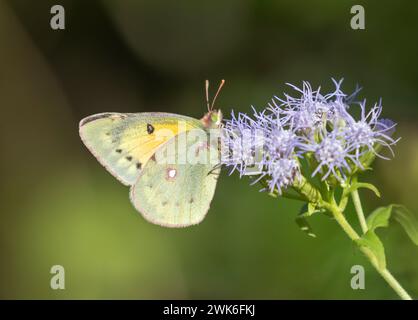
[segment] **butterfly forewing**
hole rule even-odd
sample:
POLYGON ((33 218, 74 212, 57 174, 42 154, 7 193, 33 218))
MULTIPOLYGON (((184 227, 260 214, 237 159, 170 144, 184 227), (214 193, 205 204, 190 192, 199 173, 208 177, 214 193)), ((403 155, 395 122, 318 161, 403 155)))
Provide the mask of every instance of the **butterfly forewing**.
POLYGON ((81 121, 79 129, 81 138, 85 145, 105 168, 119 180, 126 185, 133 185, 137 180, 142 170, 158 148, 181 132, 201 127, 200 121, 189 117, 167 113, 102 113, 87 117, 81 121))

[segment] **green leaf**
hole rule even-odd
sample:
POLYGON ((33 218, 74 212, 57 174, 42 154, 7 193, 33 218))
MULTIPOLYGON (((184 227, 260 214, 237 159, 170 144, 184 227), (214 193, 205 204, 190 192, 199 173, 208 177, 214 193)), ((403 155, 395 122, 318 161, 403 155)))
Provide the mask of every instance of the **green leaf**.
POLYGON ((395 204, 393 207, 394 218, 403 228, 415 245, 418 245, 418 221, 416 216, 404 206, 395 204))
POLYGON ((375 256, 376 257, 378 266, 383 269, 386 268, 386 261, 384 247, 382 243, 376 234, 373 230, 368 230, 361 238, 356 240, 357 245, 368 248, 371 252, 372 251, 375 256))
POLYGON ((389 221, 391 217, 401 225, 411 240, 415 245, 418 245, 418 221, 416 216, 404 206, 396 204, 392 204, 386 207, 380 207, 376 209, 371 213, 367 219, 367 224, 369 229, 374 231, 377 227, 388 227, 389 221))
POLYGON ((393 204, 385 207, 380 207, 376 209, 368 216, 367 220, 368 230, 360 239, 356 240, 356 243, 360 246, 366 247, 373 252, 377 260, 377 263, 380 268, 385 268, 386 266, 384 247, 382 243, 376 234, 375 229, 382 227, 388 227, 390 218, 391 218, 393 212, 393 218, 398 221, 408 235, 415 244, 418 245, 418 220, 407 208, 401 205, 393 204))
POLYGON ((361 238, 356 241, 359 246, 367 247, 368 249, 372 251, 377 260, 378 268, 386 268, 386 261, 384 247, 378 236, 377 236, 374 229, 381 227, 388 227, 393 205, 390 205, 386 207, 380 207, 376 209, 368 216, 367 221, 368 230, 361 238))
POLYGON ((376 196, 380 198, 381 196, 381 195, 378 189, 373 184, 360 182, 356 182, 352 184, 350 188, 350 192, 351 192, 357 189, 363 188, 368 189, 374 192, 376 196))
POLYGON ((365 188, 370 190, 374 192, 376 196, 380 198, 381 196, 380 192, 373 184, 360 182, 361 183, 357 183, 357 187, 360 188, 365 188))
POLYGON ((388 227, 390 216, 391 218, 392 205, 390 205, 386 207, 380 207, 374 210, 367 218, 367 223, 368 229, 373 230, 373 232, 376 228, 383 227, 388 227))

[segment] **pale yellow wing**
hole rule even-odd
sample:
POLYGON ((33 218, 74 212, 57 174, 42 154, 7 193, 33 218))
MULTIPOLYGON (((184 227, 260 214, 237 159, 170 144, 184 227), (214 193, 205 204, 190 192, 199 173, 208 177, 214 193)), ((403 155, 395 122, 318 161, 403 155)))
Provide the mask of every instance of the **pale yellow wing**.
POLYGON ((168 113, 103 113, 92 115, 81 120, 79 127, 80 136, 85 145, 103 166, 113 175, 125 185, 133 185, 136 181, 141 171, 145 165, 158 148, 172 138, 180 133, 196 128, 201 128, 202 124, 199 120, 189 117, 168 113))
POLYGON ((215 192, 220 169, 217 165, 219 161, 219 150, 208 143, 209 135, 193 135, 193 131, 181 133, 175 138, 162 145, 157 152, 165 155, 168 160, 173 158, 174 162, 166 161, 159 161, 158 157, 152 157, 147 163, 144 170, 140 175, 136 183, 131 187, 130 198, 136 209, 149 221, 155 224, 171 228, 186 227, 200 223, 208 211, 215 192), (188 161, 180 162, 178 156, 180 152, 191 154, 187 150, 192 150, 195 155, 200 154, 200 161, 193 164, 188 161), (186 141, 186 146, 181 146, 180 140, 186 141))

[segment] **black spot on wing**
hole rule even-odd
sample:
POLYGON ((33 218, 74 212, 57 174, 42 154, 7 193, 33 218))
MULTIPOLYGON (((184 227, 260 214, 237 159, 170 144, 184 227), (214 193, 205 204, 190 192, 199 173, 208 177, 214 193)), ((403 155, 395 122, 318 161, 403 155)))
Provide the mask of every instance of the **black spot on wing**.
POLYGON ((147 124, 147 132, 148 134, 152 134, 153 133, 155 129, 151 124, 147 124))
POLYGON ((136 163, 136 167, 139 171, 140 170, 142 166, 143 165, 139 162, 136 163))
POLYGON ((118 153, 122 153, 122 149, 116 149, 115 151, 118 153))
POLYGON ((126 160, 131 161, 132 161, 132 156, 128 156, 127 155, 126 160))

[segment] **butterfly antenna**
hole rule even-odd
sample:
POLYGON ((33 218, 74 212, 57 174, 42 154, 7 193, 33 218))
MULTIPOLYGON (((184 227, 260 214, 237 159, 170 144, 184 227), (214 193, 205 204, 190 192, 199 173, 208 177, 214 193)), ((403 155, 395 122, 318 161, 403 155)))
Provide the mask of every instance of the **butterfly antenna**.
POLYGON ((206 101, 208 112, 210 112, 209 95, 209 80, 206 80, 205 83, 206 99, 206 101))
POLYGON ((222 168, 222 164, 221 163, 217 163, 219 164, 214 165, 212 169, 209 171, 207 175, 209 176, 210 175, 214 175, 219 176, 220 174, 221 173, 216 173, 213 171, 217 171, 215 170, 222 168))
POLYGON ((222 79, 219 86, 217 91, 215 95, 213 101, 212 99, 212 104, 210 110, 213 110, 215 102, 225 82, 225 81, 226 80, 222 79))

